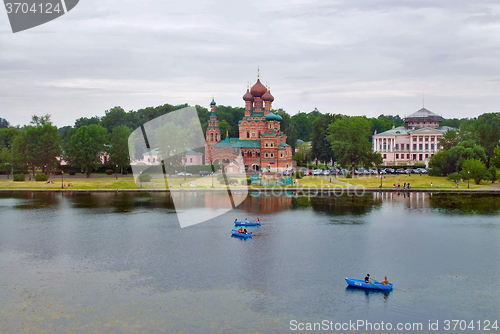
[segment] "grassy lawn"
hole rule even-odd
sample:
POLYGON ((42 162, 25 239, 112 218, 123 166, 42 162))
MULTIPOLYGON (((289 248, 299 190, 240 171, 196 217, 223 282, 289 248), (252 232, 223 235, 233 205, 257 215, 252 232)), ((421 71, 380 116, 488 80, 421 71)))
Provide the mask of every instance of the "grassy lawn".
MULTIPOLYGON (((121 178, 117 180, 113 177, 97 177, 94 175, 89 178, 64 178, 65 189, 140 189, 140 182, 134 183, 133 177, 121 178), (72 183, 72 187, 67 187, 68 183, 72 183)), ((409 176, 405 175, 386 175, 382 181, 384 188, 393 188, 393 184, 400 184, 402 189, 404 183, 410 182, 412 189, 425 188, 431 188, 431 181, 433 184, 432 188, 451 189, 456 189, 454 182, 446 180, 446 177, 433 177, 425 175, 420 176, 416 175, 409 176)), ((13 182, 12 178, 8 180, 4 178, 0 179, 0 189, 61 189, 61 177, 55 177, 48 179, 54 183, 39 182, 26 180, 22 182, 13 182)), ((173 177, 168 180, 173 189, 181 189, 181 184, 183 189, 210 189, 212 186, 212 177, 208 176, 203 177, 197 176, 189 176, 185 181, 183 177, 173 177)), ((322 188, 342 188, 343 186, 334 182, 330 183, 328 177, 317 177, 309 176, 299 180, 298 188, 305 188, 309 187, 322 188)), ((380 178, 373 176, 356 176, 352 179, 348 179, 343 177, 331 178, 334 180, 368 188, 379 188, 380 184, 380 178)), ((166 189, 166 184, 164 180, 161 176, 156 176, 149 182, 143 182, 142 189, 166 189)), ((478 186, 472 180, 470 183, 470 189, 477 189, 493 184, 489 181, 484 181, 478 186)), ((213 176, 213 186, 220 189, 225 187, 213 176)), ((467 189, 467 181, 459 182, 459 189, 467 189)), ((240 183, 244 178, 237 178, 237 187, 245 187, 240 183)), ((274 186, 278 188, 285 187, 297 187, 296 185, 289 185, 285 186, 274 186)), ((272 188, 264 186, 253 186, 250 188, 272 188)))
MULTIPOLYGON (((117 180, 113 177, 91 177, 89 178, 64 178, 65 189, 139 189, 141 185, 140 182, 135 183, 133 177, 121 178, 117 180), (72 186, 68 187, 69 182, 72 186)), ((14 182, 11 177, 9 180, 4 178, 0 179, 0 189, 61 189, 61 176, 57 177, 52 177, 48 180, 54 183, 39 182, 27 179, 22 182, 14 182)), ((212 184, 212 178, 207 176, 203 177, 196 176, 186 177, 185 181, 183 177, 174 177, 170 179, 170 183, 173 189, 181 189, 181 184, 183 189, 202 189, 211 188, 212 184)), ((153 177, 151 181, 142 183, 142 189, 162 189, 166 188, 165 180, 160 177, 153 177)), ((214 176, 213 182, 214 188, 224 188, 214 176)), ((240 177, 238 180, 238 186, 242 186, 240 177)))
MULTIPOLYGON (((383 188, 393 188, 393 184, 397 185, 399 183, 402 189, 404 183, 410 183, 411 189, 422 188, 432 188, 457 189, 456 184, 452 181, 446 180, 446 177, 439 177, 424 175, 421 176, 414 174, 410 176, 406 175, 384 175, 382 182, 383 188), (430 186, 432 181, 432 187, 430 186)), ((351 179, 340 178, 340 180, 353 185, 357 185, 369 188, 376 188, 380 187, 381 178, 371 175, 369 176, 356 176, 351 179)), ((492 184, 491 181, 482 181, 480 185, 476 185, 472 179, 470 185, 470 189, 478 189, 492 184)), ((467 180, 458 182, 458 189, 467 189, 467 180)))

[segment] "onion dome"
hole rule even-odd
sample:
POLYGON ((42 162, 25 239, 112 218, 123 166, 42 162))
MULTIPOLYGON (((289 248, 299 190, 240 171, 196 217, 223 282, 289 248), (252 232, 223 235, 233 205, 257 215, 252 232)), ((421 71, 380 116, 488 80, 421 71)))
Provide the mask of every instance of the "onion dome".
POLYGON ((284 119, 280 116, 271 112, 265 117, 266 121, 277 121, 279 122, 283 120, 284 119))
POLYGON ((259 77, 257 81, 254 85, 253 85, 250 91, 250 92, 253 96, 254 97, 262 97, 267 90, 265 86, 261 83, 259 77))
POLYGON ((248 88, 247 87, 247 91, 243 96, 243 100, 248 102, 252 102, 254 101, 254 97, 253 96, 250 92, 248 88))
POLYGON ((215 98, 213 98, 210 104, 211 106, 215 106, 216 104, 215 100, 213 99, 215 98))
POLYGON ((270 90, 267 90, 262 96, 262 100, 272 102, 274 101, 274 97, 271 95, 270 90))

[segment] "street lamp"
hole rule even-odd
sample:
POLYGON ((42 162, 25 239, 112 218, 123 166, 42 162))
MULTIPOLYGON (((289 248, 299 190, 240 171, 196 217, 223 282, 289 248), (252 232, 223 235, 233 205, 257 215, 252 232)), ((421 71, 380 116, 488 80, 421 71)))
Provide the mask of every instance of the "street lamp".
POLYGON ((468 188, 471 188, 469 187, 470 183, 470 171, 468 171, 468 188))
POLYGON ((64 183, 63 176, 64 172, 65 171, 61 170, 61 174, 62 178, 61 188, 64 189, 64 183))
POLYGON ((117 173, 118 165, 116 165, 115 172, 115 178, 117 181, 117 173))

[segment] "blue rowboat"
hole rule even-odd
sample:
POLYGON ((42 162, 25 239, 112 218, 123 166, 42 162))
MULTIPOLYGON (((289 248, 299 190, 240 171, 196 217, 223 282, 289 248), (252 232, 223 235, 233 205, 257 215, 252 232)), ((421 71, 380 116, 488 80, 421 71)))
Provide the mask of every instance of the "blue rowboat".
POLYGON ((238 230, 232 230, 232 236, 235 236, 243 238, 250 238, 252 235, 252 233, 239 233, 238 230))
POLYGON ((346 281, 348 285, 354 287, 371 289, 382 290, 391 290, 393 287, 393 283, 389 283, 389 285, 384 285, 380 283, 374 282, 367 283, 366 284, 364 280, 350 279, 352 278, 345 278, 346 281))
POLYGON ((259 226, 262 224, 259 222, 239 222, 235 221, 235 226, 259 226))

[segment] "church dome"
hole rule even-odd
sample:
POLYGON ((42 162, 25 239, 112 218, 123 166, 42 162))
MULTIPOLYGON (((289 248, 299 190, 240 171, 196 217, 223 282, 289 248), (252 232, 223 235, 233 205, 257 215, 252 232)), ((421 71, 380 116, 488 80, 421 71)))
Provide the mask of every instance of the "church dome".
POLYGON ((262 97, 267 90, 265 86, 261 83, 259 77, 257 81, 254 85, 253 85, 250 91, 253 97, 262 97))
POLYGON ((254 98, 252 94, 250 92, 248 88, 247 87, 247 91, 243 96, 243 100, 249 102, 253 102, 254 98))
POLYGON ((213 98, 210 104, 211 106, 215 106, 216 104, 215 100, 213 99, 215 98, 213 98))
POLYGON ((272 112, 271 112, 265 117, 266 121, 277 121, 279 122, 283 120, 282 117, 277 114, 275 114, 272 112))
POLYGON ((267 90, 262 96, 262 100, 272 102, 274 101, 274 97, 271 95, 270 90, 267 90))

